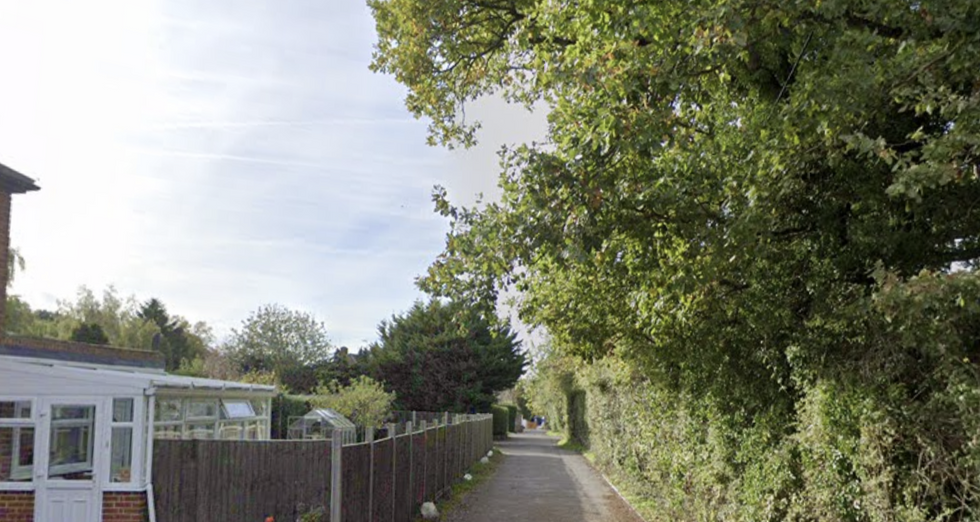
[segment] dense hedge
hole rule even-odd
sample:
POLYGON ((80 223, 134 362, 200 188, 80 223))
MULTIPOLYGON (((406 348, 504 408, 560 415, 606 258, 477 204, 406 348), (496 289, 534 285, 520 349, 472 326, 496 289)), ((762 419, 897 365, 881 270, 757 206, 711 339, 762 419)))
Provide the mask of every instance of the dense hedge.
POLYGON ((504 404, 508 411, 508 432, 515 432, 518 415, 518 407, 513 404, 504 404))
POLYGON ((510 414, 509 410, 506 406, 500 405, 492 405, 491 412, 493 416, 493 436, 496 438, 506 438, 508 433, 508 425, 510 414))
POLYGON ((705 520, 880 521, 973 520, 980 483, 980 395, 976 382, 978 371, 970 365, 948 366, 947 387, 929 390, 928 397, 914 397, 904 384, 821 379, 804 386, 795 410, 779 402, 753 413, 725 408, 720 398, 686 393, 649 379, 617 356, 588 364, 568 359, 557 360, 535 383, 532 400, 537 411, 542 411, 556 428, 565 432, 589 449, 599 467, 611 475, 636 502, 648 521, 705 520), (930 515, 941 504, 948 506, 939 516, 930 515))

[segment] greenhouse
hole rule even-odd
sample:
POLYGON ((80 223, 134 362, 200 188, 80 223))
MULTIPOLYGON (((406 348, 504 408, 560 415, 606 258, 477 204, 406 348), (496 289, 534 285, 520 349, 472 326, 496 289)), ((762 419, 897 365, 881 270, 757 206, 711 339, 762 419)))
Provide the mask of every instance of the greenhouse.
POLYGON ((314 440, 331 439, 334 430, 341 430, 343 443, 349 445, 357 442, 357 429, 354 423, 339 413, 331 409, 321 408, 315 409, 300 417, 292 417, 289 424, 288 439, 307 440, 314 440))

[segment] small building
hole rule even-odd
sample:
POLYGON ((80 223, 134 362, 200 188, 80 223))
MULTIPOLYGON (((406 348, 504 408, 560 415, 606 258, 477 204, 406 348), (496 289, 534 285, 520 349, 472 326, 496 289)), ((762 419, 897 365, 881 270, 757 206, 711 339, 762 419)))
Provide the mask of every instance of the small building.
POLYGON ((357 429, 355 424, 344 416, 332 409, 326 408, 317 408, 300 417, 292 417, 289 423, 288 438, 295 440, 318 440, 331 439, 335 430, 340 430, 343 444, 353 444, 357 442, 357 429))
MULTIPOLYGON (((153 506, 152 470, 154 438, 269 440, 271 405, 275 387, 171 375, 166 373, 162 356, 156 352, 6 335, 2 326, 6 299, 6 270, 0 270, 0 519, 4 522, 98 522, 104 520, 150 520, 153 506)), ((38 189, 29 179, 0 164, 0 263, 5 265, 8 254, 10 195, 38 189)))

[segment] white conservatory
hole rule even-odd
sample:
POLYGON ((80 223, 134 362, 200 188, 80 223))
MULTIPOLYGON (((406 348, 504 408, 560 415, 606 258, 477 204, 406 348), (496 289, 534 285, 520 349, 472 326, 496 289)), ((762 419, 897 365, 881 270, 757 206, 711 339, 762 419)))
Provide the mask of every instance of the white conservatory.
POLYGON ((270 409, 275 387, 170 375, 162 371, 154 353, 8 336, 0 340, 0 520, 17 520, 5 498, 16 493, 33 494, 33 520, 52 522, 93 522, 102 520, 103 505, 110 505, 110 493, 144 493, 144 512, 153 512, 152 473, 153 440, 161 438, 248 440, 270 439, 270 409))

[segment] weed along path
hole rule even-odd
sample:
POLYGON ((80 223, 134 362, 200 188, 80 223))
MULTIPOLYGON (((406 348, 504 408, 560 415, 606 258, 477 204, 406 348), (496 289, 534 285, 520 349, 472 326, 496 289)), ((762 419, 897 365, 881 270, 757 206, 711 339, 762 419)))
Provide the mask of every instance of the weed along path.
POLYGON ((494 474, 463 498, 458 505, 445 514, 443 520, 450 522, 490 522, 513 521, 546 522, 642 522, 581 455, 557 448, 557 439, 535 430, 521 434, 512 434, 507 441, 500 441, 495 444, 506 457, 494 474))

